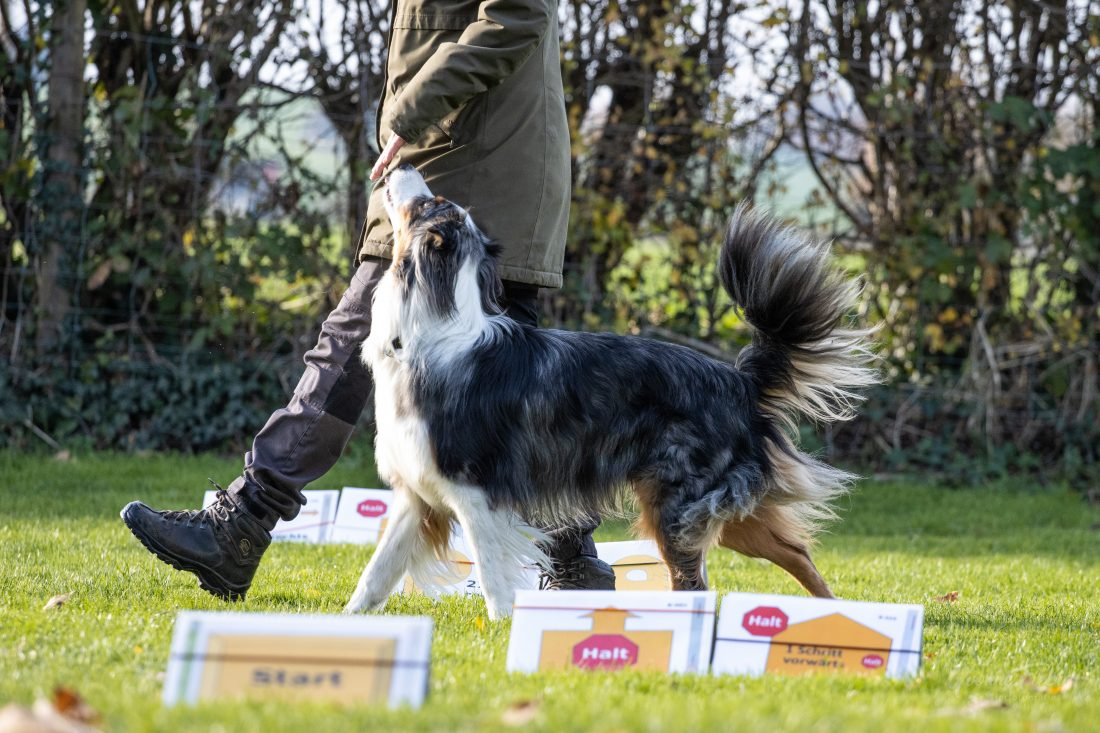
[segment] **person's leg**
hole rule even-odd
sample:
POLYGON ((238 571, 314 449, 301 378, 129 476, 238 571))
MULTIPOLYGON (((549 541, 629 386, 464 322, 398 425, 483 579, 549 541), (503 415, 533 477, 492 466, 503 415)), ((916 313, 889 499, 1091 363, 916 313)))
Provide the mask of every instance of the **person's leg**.
MULTIPOLYGON (((567 526, 542 528, 551 539, 543 548, 553 565, 549 572, 542 573, 540 584, 542 588, 565 589, 614 589, 614 572, 609 566, 598 559, 595 545, 592 535, 601 522, 597 516, 591 516, 586 519, 567 526)), ((538 286, 505 281, 502 304, 506 315, 518 322, 533 326, 538 326, 538 286)))
POLYGON ((203 589, 226 599, 241 599, 246 594, 277 520, 294 518, 304 502, 300 489, 329 470, 339 457, 371 393, 372 381, 360 358, 360 346, 369 333, 371 302, 374 288, 385 272, 387 261, 374 259, 361 264, 339 304, 324 321, 316 346, 305 355, 306 369, 287 407, 276 411, 256 436, 251 451, 246 454, 244 472, 226 491, 219 491, 215 504, 199 511, 157 511, 139 502, 132 502, 121 511, 123 520, 145 547, 171 566, 197 574, 203 589))
POLYGON ((244 473, 229 490, 243 498, 247 506, 260 514, 277 516, 286 520, 295 518, 304 502, 302 488, 324 475, 338 460, 372 392, 372 376, 360 356, 361 345, 370 332, 370 312, 373 291, 389 264, 387 260, 369 259, 360 265, 340 303, 323 322, 317 344, 304 357, 306 368, 288 405, 273 414, 254 439, 251 451, 246 453, 244 473))

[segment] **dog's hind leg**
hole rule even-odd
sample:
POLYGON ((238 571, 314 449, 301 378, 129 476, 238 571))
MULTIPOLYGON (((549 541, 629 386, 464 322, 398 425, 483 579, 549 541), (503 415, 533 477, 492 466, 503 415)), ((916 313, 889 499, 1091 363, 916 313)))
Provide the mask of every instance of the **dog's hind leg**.
POLYGON ((548 561, 544 553, 537 547, 536 542, 547 540, 540 532, 524 525, 512 511, 491 508, 482 490, 475 487, 455 487, 447 493, 450 505, 463 529, 465 538, 469 543, 486 603, 489 619, 497 620, 511 615, 515 592, 524 582, 526 566, 539 565, 546 566, 548 561))
POLYGON ((640 521, 643 531, 655 539, 668 568, 673 590, 707 590, 707 583, 705 569, 706 550, 712 543, 714 531, 708 522, 690 525, 678 521, 683 512, 681 506, 650 507, 643 504, 640 521))
POLYGON ((383 604, 411 563, 431 548, 421 533, 428 508, 420 498, 408 491, 398 490, 396 494, 389 521, 376 549, 365 569, 352 596, 343 611, 348 614, 377 609, 383 604))
POLYGON ((761 506, 750 516, 742 520, 733 520, 726 522, 721 531, 718 542, 723 546, 750 557, 767 559, 788 572, 812 595, 823 598, 835 598, 812 561, 805 541, 800 539, 792 521, 782 506, 761 506))

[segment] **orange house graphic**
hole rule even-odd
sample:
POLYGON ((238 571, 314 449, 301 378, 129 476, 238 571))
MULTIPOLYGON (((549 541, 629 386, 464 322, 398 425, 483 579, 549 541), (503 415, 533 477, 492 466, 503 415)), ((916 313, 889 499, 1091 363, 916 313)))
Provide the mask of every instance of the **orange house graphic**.
POLYGON ((671 590, 671 579, 666 565, 661 559, 649 555, 635 554, 618 559, 611 564, 616 576, 616 590, 659 590, 664 591, 671 590))
POLYGON ((784 630, 771 637, 771 643, 765 671, 799 675, 826 672, 838 672, 871 676, 885 676, 891 645, 891 638, 836 612, 830 615, 790 625, 784 630))
POLYGON ((563 669, 573 667, 588 669, 613 670, 628 667, 647 670, 667 671, 669 669, 673 631, 638 631, 625 629, 627 620, 638 616, 624 609, 606 608, 591 611, 583 616, 592 619, 591 630, 543 631, 538 670, 563 669))

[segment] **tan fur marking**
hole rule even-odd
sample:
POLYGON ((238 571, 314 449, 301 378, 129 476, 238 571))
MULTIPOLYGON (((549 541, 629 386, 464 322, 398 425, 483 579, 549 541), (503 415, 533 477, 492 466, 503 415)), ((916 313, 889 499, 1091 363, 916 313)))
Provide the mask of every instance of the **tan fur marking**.
POLYGON ((426 544, 431 547, 434 554, 439 560, 447 561, 451 529, 451 518, 429 507, 428 507, 421 521, 423 534, 426 544))
POLYGON ((805 546, 798 540, 800 529, 798 521, 787 514, 786 507, 776 506, 761 506, 750 516, 743 520, 727 522, 722 529, 719 540, 722 546, 750 557, 761 558, 771 561, 792 575, 812 595, 823 598, 834 598, 833 594, 815 566, 805 546))

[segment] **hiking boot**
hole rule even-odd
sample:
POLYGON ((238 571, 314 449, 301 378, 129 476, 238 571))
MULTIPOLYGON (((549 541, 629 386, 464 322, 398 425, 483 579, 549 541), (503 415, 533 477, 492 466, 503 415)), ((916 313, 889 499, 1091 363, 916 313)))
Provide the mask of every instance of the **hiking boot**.
POLYGON ((551 559, 552 567, 550 572, 543 570, 540 574, 539 590, 615 590, 615 574, 611 566, 596 557, 585 555, 577 555, 567 560, 551 559))
POLYGON ((174 568, 196 574, 201 588, 224 600, 243 600, 249 588, 261 558, 271 541, 270 529, 274 527, 276 517, 258 517, 245 506, 241 497, 218 487, 215 502, 204 509, 188 511, 157 511, 140 502, 130 502, 120 513, 122 519, 134 535, 149 551, 174 568))

